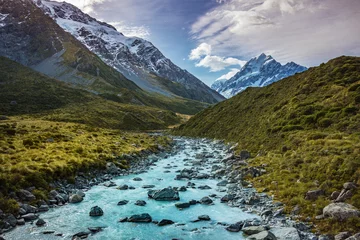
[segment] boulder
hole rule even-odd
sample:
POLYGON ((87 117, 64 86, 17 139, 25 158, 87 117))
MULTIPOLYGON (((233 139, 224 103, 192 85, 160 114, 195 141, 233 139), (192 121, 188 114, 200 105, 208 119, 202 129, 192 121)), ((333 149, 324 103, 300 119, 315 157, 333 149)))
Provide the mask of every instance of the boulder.
POLYGON ((352 191, 353 190, 347 190, 343 189, 340 193, 338 197, 336 198, 335 202, 344 202, 345 200, 349 199, 353 196, 352 191))
POLYGON ((10 223, 8 224, 12 227, 15 227, 17 224, 17 219, 13 216, 15 215, 10 214, 4 219, 6 221, 4 222, 10 223))
POLYGON ((20 207, 20 213, 23 215, 29 213, 35 213, 37 212, 37 208, 31 205, 27 204, 22 204, 20 207), (25 211, 22 211, 23 210, 25 211))
POLYGON ((352 190, 357 188, 356 184, 352 182, 346 182, 348 183, 344 183, 343 188, 346 190, 352 190))
POLYGON ((242 231, 247 235, 253 235, 267 230, 262 226, 248 226, 250 227, 246 227, 242 228, 242 231))
POLYGON ((126 200, 122 200, 120 201, 119 201, 117 205, 121 206, 119 205, 125 205, 130 201, 126 200))
POLYGON ((39 216, 33 213, 29 213, 27 214, 22 216, 22 218, 26 221, 31 221, 36 220, 39 216))
POLYGON ((143 185, 142 188, 146 189, 150 188, 154 188, 156 186, 154 185, 143 185))
POLYGON ((293 227, 279 227, 275 228, 272 228, 271 231, 276 237, 279 240, 298 240, 302 239, 300 237, 297 229, 293 227))
POLYGON ((36 198, 32 193, 26 190, 22 190, 24 189, 20 190, 17 192, 17 196, 18 196, 20 200, 25 201, 34 201, 36 198))
POLYGON ((181 186, 178 190, 178 191, 183 192, 187 191, 187 188, 185 186, 181 186))
POLYGON ((207 215, 200 215, 199 217, 198 215, 198 220, 203 221, 209 221, 212 219, 207 215))
POLYGON ((211 189, 211 187, 207 185, 202 185, 198 187, 198 189, 205 190, 211 189))
POLYGON ((227 231, 234 232, 239 232, 242 228, 244 224, 243 222, 238 222, 233 224, 232 224, 225 228, 227 231))
POLYGON ((335 235, 334 240, 344 240, 350 237, 352 235, 348 232, 340 232, 339 234, 335 235))
POLYGON ((308 191, 305 195, 305 200, 315 200, 320 196, 324 195, 324 191, 320 189, 316 189, 318 190, 312 190, 308 191))
POLYGON ((360 238, 360 233, 358 233, 346 239, 347 240, 359 240, 360 238))
POLYGON ((38 226, 42 226, 46 224, 46 223, 43 219, 39 219, 36 221, 36 225, 38 226))
POLYGON ((118 169, 114 163, 112 162, 107 162, 106 165, 106 169, 107 173, 112 174, 116 174, 118 173, 118 169))
POLYGON ((185 202, 181 203, 176 203, 175 206, 180 209, 189 208, 190 207, 190 203, 188 202, 185 202))
POLYGON ((162 226, 174 224, 175 223, 171 220, 165 219, 163 219, 156 225, 161 226, 162 226))
POLYGON ((226 195, 221 198, 221 202, 226 202, 230 201, 234 199, 235 195, 231 194, 228 194, 226 195))
POLYGON ((331 200, 335 200, 339 197, 340 193, 341 192, 336 191, 332 192, 332 193, 330 197, 331 200))
POLYGON ((42 205, 38 208, 38 212, 45 212, 49 210, 49 206, 47 205, 42 205))
POLYGON ((140 206, 145 206, 146 204, 147 203, 143 200, 137 200, 135 203, 135 205, 140 206))
POLYGON ((120 219, 119 218, 119 222, 127 222, 128 221, 128 217, 124 217, 120 219))
POLYGON ((25 220, 22 218, 21 218, 17 220, 17 225, 25 225, 25 220))
POLYGON ((83 197, 77 194, 74 194, 70 196, 69 201, 71 203, 78 203, 82 201, 83 201, 83 197))
POLYGON ((207 197, 203 197, 200 201, 200 203, 205 205, 209 205, 213 204, 212 198, 211 200, 210 198, 206 196, 207 197))
POLYGON ((119 190, 128 190, 129 188, 129 186, 125 184, 122 184, 124 185, 120 185, 120 186, 116 188, 119 190))
POLYGON ((271 232, 267 231, 264 231, 259 233, 249 236, 248 238, 245 239, 250 240, 277 240, 277 239, 271 232))
POLYGON ((227 180, 224 180, 222 181, 218 183, 217 182, 217 186, 225 186, 229 183, 228 182, 227 180))
POLYGON ((324 217, 330 217, 339 220, 345 220, 352 217, 360 217, 360 211, 353 206, 349 204, 345 203, 332 203, 328 205, 323 209, 323 213, 324 217))
POLYGON ((176 191, 172 188, 165 188, 161 190, 152 190, 148 191, 148 194, 149 198, 159 201, 175 201, 180 200, 178 191, 176 191))
POLYGON ((132 215, 132 216, 128 218, 128 222, 141 222, 148 223, 152 222, 152 219, 150 215, 146 213, 142 213, 144 214, 132 215))
POLYGON ((133 177, 133 181, 141 181, 143 180, 139 177, 135 177, 134 179, 133 177))
POLYGON ((99 207, 97 206, 93 206, 95 207, 92 207, 89 213, 89 216, 95 217, 102 216, 104 214, 102 209, 99 207))

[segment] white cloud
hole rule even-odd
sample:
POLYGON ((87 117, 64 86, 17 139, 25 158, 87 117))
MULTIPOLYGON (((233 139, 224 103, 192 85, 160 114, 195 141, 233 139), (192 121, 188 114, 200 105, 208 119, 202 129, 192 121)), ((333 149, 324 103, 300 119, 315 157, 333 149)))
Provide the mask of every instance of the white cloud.
POLYGON ((245 62, 238 59, 234 58, 231 57, 227 58, 216 56, 206 55, 208 56, 206 56, 196 64, 196 67, 203 67, 210 68, 210 72, 215 72, 223 70, 227 68, 228 67, 237 65, 242 66, 245 62))
POLYGON ((132 37, 148 38, 150 35, 150 31, 148 27, 144 26, 128 26, 123 22, 110 22, 109 24, 113 25, 117 30, 125 35, 125 36, 132 37))
POLYGON ((236 68, 231 68, 231 70, 227 73, 221 76, 217 79, 215 80, 228 80, 234 76, 234 75, 240 71, 240 69, 236 68))
POLYGON ((198 47, 192 50, 189 56, 189 59, 192 60, 198 60, 202 57, 208 55, 210 55, 212 50, 211 45, 210 45, 206 43, 201 43, 198 47))
POLYGON ((360 21, 360 0, 354 0, 268 0, 229 0, 200 17, 191 27, 191 36, 199 42, 205 42, 212 46, 213 55, 224 56, 242 56, 248 58, 255 56, 262 52, 271 52, 277 60, 282 62, 293 61, 306 65, 314 65, 340 55, 360 55, 359 47, 360 31, 358 25, 360 21))

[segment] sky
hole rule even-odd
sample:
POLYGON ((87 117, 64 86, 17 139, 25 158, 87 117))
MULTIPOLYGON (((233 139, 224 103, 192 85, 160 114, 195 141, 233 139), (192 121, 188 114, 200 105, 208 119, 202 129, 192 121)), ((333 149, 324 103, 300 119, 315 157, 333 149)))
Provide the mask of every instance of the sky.
POLYGON ((141 37, 151 41, 167 57, 180 67, 186 69, 208 85, 212 84, 217 79, 228 79, 235 75, 248 60, 263 53, 271 55, 282 64, 292 61, 307 67, 316 66, 333 58, 343 55, 360 56, 360 0, 64 0, 73 4, 97 19, 111 24, 125 35, 141 37))

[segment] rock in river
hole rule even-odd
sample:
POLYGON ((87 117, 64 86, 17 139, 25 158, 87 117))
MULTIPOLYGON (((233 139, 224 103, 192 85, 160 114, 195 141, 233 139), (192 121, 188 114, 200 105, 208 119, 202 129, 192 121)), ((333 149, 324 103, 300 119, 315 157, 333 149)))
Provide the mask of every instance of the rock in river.
POLYGON ((42 219, 38 219, 36 223, 37 226, 42 226, 46 224, 46 222, 42 219))
POLYGON ((122 200, 120 201, 119 201, 117 205, 121 206, 119 205, 125 205, 130 201, 126 200, 122 200))
POLYGON ((174 222, 172 220, 164 219, 162 220, 158 223, 158 226, 162 226, 174 224, 174 222))
POLYGON ((91 208, 89 215, 93 217, 101 216, 103 215, 103 211, 100 207, 96 206, 95 206, 91 208))
POLYGON ((137 200, 135 203, 135 205, 140 206, 145 206, 146 204, 147 203, 143 200, 137 200))
POLYGON ((161 190, 149 190, 148 193, 149 198, 159 201, 170 201, 179 200, 179 193, 172 188, 165 188, 161 190))
POLYGON ((208 197, 203 197, 200 201, 200 203, 205 205, 209 205, 213 204, 213 201, 208 197))
POLYGON ((83 201, 83 197, 77 194, 74 194, 70 196, 69 201, 71 203, 78 203, 82 201, 83 201))
POLYGON ((182 203, 176 203, 175 206, 180 209, 189 208, 190 207, 190 203, 189 202, 186 202, 182 203))
POLYGON ((152 220, 151 216, 149 214, 145 213, 142 214, 134 215, 132 215, 132 216, 128 218, 128 222, 139 222, 150 223, 152 220))

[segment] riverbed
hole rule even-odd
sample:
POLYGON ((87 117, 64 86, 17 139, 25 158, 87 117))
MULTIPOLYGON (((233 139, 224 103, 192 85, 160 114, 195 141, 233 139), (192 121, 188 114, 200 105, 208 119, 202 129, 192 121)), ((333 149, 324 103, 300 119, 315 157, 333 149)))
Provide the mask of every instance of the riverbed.
POLYGON ((111 239, 165 239, 194 239, 199 240, 222 239, 245 239, 241 232, 228 232, 224 225, 246 220, 259 219, 257 215, 244 212, 239 208, 229 207, 226 203, 221 203, 220 198, 226 194, 227 188, 223 186, 216 186, 223 179, 187 179, 175 180, 176 175, 185 168, 197 168, 199 173, 205 173, 210 174, 213 164, 221 164, 220 160, 226 157, 227 151, 226 146, 217 142, 211 141, 177 138, 176 142, 177 150, 159 158, 148 168, 146 172, 117 177, 112 181, 117 185, 112 187, 107 187, 103 185, 95 186, 88 190, 82 202, 75 204, 70 204, 60 207, 52 208, 47 212, 40 215, 41 219, 45 220, 46 226, 38 227, 33 223, 28 223, 24 226, 19 227, 4 235, 4 239, 37 239, 41 240, 64 239, 71 239, 74 234, 88 231, 88 227, 103 227, 102 231, 89 235, 87 239, 96 239, 100 240, 111 239), (186 191, 179 193, 180 201, 157 201, 148 197, 148 189, 143 188, 144 185, 155 185, 154 189, 161 189, 169 187, 178 187, 187 186, 186 191), (148 213, 156 222, 165 219, 173 220, 174 224, 165 226, 159 226, 153 223, 146 223, 118 222, 121 218, 143 213, 148 213), (181 210, 175 207, 175 203, 193 200, 199 200, 206 196, 212 196, 213 205, 196 204, 181 210), (90 217, 89 213, 92 206, 99 206, 105 214, 99 217, 90 217), (201 214, 210 216, 210 221, 202 221, 194 222, 201 214), (136 189, 118 190, 117 186, 125 184, 136 189), (147 205, 143 206, 134 205, 137 200, 145 200, 147 205), (116 205, 121 200, 130 201, 125 205, 116 205), (201 189, 197 187, 208 185, 212 189, 201 189), (207 158, 199 165, 199 156, 207 158), (135 181, 134 178, 141 178, 141 181, 135 181), (193 183, 191 187, 188 182, 193 183), (47 230, 49 234, 44 234, 47 230))

